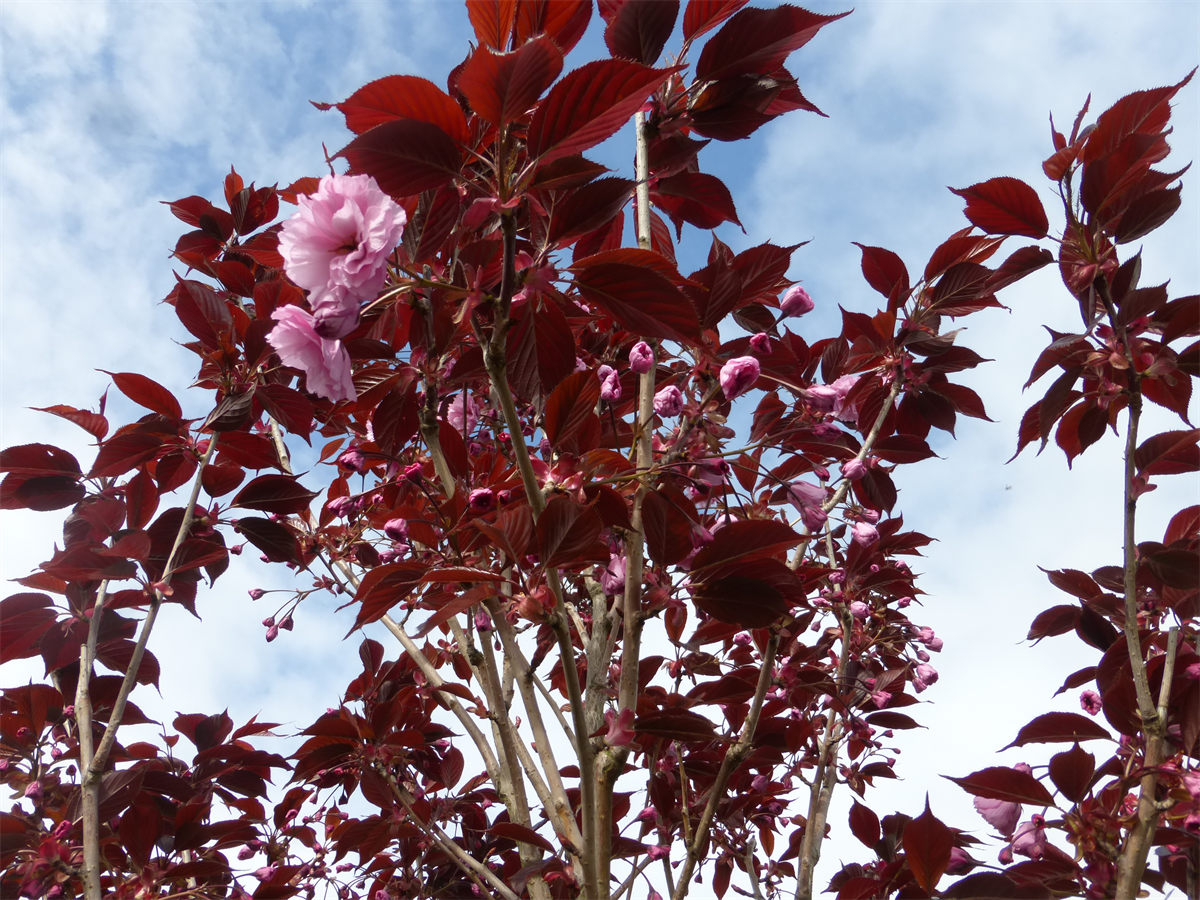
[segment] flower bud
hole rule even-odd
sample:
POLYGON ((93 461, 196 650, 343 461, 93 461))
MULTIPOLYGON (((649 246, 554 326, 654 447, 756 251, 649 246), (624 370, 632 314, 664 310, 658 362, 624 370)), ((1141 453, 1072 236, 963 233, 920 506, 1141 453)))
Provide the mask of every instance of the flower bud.
POLYGON ((866 467, 862 460, 857 458, 853 458, 841 464, 841 470, 844 477, 852 481, 859 481, 866 473, 866 467))
POLYGON ((251 599, 255 601, 262 598, 265 594, 264 590, 259 588, 249 589, 248 593, 251 599))
POLYGON ((815 303, 806 290, 799 285, 794 285, 787 290, 781 301, 781 311, 784 316, 801 316, 810 312, 815 308, 815 303))
POLYGON ((865 547, 869 547, 876 543, 879 539, 879 534, 877 529, 871 524, 864 522, 855 522, 851 528, 853 537, 852 538, 853 542, 865 547))
POLYGON ((272 624, 268 629, 265 636, 268 643, 273 641, 278 637, 279 629, 277 625, 272 624))
POLYGON ((662 417, 667 418, 679 416, 682 412, 684 403, 682 393, 678 387, 671 385, 662 389, 655 394, 653 401, 655 412, 662 417))
POLYGON ((404 518, 393 518, 386 521, 383 528, 385 535, 390 539, 397 542, 402 542, 407 540, 409 532, 407 522, 404 518))
POLYGON ((340 454, 338 461, 340 465, 355 472, 360 474, 366 470, 367 466, 365 455, 357 448, 352 448, 340 454))
POLYGON ((760 365, 753 356, 735 357, 725 363, 719 374, 719 378, 722 389, 727 399, 732 400, 741 395, 754 386, 760 375, 760 365))
POLYGON ((631 370, 636 374, 640 375, 648 373, 655 366, 655 358, 653 350, 646 342, 640 341, 631 348, 629 355, 629 362, 631 370))
POLYGON ((769 335, 760 332, 752 336, 749 341, 749 345, 754 352, 761 355, 770 355, 771 351, 770 339, 769 335))
POLYGON ((607 365, 601 365, 597 373, 601 382, 600 398, 609 402, 618 401, 621 397, 621 387, 618 373, 611 367, 607 365))
POLYGON ((421 464, 413 463, 405 467, 403 474, 406 480, 415 483, 421 483, 423 477, 421 464))
POLYGON ((495 505, 495 496, 492 490, 487 488, 481 488, 471 491, 469 498, 469 504, 471 508, 478 512, 487 512, 493 509, 495 505))
POLYGON ((854 618, 864 619, 869 618, 871 612, 870 608, 864 601, 853 601, 849 606, 849 610, 854 618))

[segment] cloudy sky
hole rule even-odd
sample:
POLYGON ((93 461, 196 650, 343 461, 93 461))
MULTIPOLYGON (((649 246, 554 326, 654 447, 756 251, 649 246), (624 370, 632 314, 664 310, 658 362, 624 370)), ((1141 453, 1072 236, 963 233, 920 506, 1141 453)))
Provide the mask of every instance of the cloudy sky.
MULTIPOLYGON (((158 303, 174 281, 168 253, 184 227, 158 202, 200 193, 215 200, 231 163, 248 181, 285 184, 323 169, 322 141, 333 151, 346 141, 339 115, 315 111, 308 100, 338 101, 370 79, 393 73, 417 73, 440 83, 463 55, 471 33, 458 3, 5 2, 0 19, 0 445, 57 442, 87 461, 90 451, 75 427, 28 409, 59 403, 92 407, 107 385, 102 370, 144 372, 182 393, 195 369, 176 318, 158 303)), ((701 164, 731 187, 747 233, 727 226, 719 234, 736 250, 763 242, 812 242, 794 255, 794 270, 819 304, 802 331, 815 338, 835 330, 839 306, 869 312, 878 298, 860 277, 855 241, 892 248, 918 271, 939 241, 962 226, 961 201, 947 191, 1000 175, 1022 176, 1042 193, 1054 223, 1053 197, 1039 167, 1049 148, 1048 113, 1065 129, 1090 91, 1096 113, 1129 91, 1176 82, 1200 61, 1200 5, 1193 2, 888 2, 862 2, 851 16, 827 28, 791 62, 805 92, 830 118, 796 113, 761 130, 749 141, 709 147, 701 164)), ((901 780, 867 795, 876 810, 918 812, 928 790, 935 811, 951 824, 986 832, 965 794, 941 778, 1004 762, 1044 763, 1049 754, 996 753, 1031 716, 1052 708, 1078 709, 1077 691, 1050 699, 1065 675, 1095 660, 1067 636, 1031 648, 1021 642, 1034 614, 1060 600, 1037 567, 1090 569, 1120 560, 1120 465, 1111 436, 1068 469, 1060 454, 1027 452, 1009 466, 1020 415, 1035 398, 1019 390, 1046 337, 1039 325, 1075 331, 1077 310, 1050 268, 1001 295, 1011 311, 988 311, 970 319, 964 343, 995 361, 964 377, 982 396, 994 423, 962 420, 957 439, 934 445, 943 458, 901 469, 901 507, 908 525, 939 539, 920 566, 927 607, 912 617, 945 637, 939 682, 917 714, 930 728, 898 738, 901 780)), ((239 722, 260 711, 302 727, 332 701, 356 668, 355 641, 339 643, 350 622, 327 601, 304 607, 294 632, 267 647, 258 621, 275 608, 246 598, 247 587, 271 587, 247 565, 230 572, 201 604, 202 623, 171 608, 151 641, 164 665, 162 693, 134 696, 154 716, 227 707, 239 722)), ((1190 181, 1179 214, 1145 243, 1143 283, 1170 281, 1172 297, 1196 292, 1200 283, 1200 208, 1190 181)), ((0 519, 0 579, 18 578, 51 553, 59 516, 20 512, 0 519)), ((1171 512, 1196 496, 1196 481, 1175 475, 1142 500, 1141 538, 1159 537, 1171 512)), ((1193 83, 1178 96, 1174 115, 1176 167, 1197 157, 1200 89, 1193 83)), ((822 862, 821 879, 865 851, 845 835, 846 790, 830 815, 836 834, 822 862)), ((628 169, 632 151, 617 140, 601 148, 600 161, 628 169)), ((597 28, 567 62, 578 64, 603 50, 597 28)), ((16 663, 2 673, 5 686, 42 674, 16 663)), ((707 235, 685 232, 692 260, 707 251, 707 235)), ((203 398, 182 397, 188 414, 204 415, 203 398)), ((114 422, 131 412, 110 396, 114 422)), ((1169 427, 1167 416, 1150 415, 1145 427, 1169 427)), ((849 4, 818 3, 820 12, 843 11, 849 4)))

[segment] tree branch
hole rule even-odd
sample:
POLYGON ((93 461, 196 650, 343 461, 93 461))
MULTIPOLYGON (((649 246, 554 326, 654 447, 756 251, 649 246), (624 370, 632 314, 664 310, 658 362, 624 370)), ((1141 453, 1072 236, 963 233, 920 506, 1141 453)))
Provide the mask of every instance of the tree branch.
POLYGON ((709 830, 719 802, 724 797, 727 784, 734 771, 750 753, 753 739, 761 713, 766 693, 773 679, 775 658, 780 638, 778 632, 773 632, 767 645, 754 698, 737 742, 727 750, 719 772, 709 792, 704 812, 696 824, 683 866, 678 877, 676 889, 671 900, 680 900, 687 895, 693 874, 702 849, 707 842, 709 830))

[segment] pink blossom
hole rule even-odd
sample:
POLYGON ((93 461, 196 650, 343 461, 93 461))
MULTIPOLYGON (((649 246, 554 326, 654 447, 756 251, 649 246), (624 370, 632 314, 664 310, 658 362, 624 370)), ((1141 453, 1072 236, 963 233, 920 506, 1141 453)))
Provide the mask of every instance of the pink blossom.
POLYGON ((1194 801, 1200 801, 1200 771, 1195 770, 1179 772, 1184 787, 1188 792, 1194 801))
POLYGON ((946 874, 953 875, 959 875, 966 874, 978 864, 966 851, 959 847, 952 847, 950 855, 950 862, 946 870, 946 874))
POLYGON ((648 373, 655 366, 655 358, 653 350, 645 341, 640 341, 631 348, 629 355, 629 362, 631 370, 636 374, 640 375, 648 373))
POLYGON ((814 533, 824 526, 828 518, 827 513, 819 506, 805 507, 800 510, 801 518, 805 526, 810 532, 814 533))
POLYGON ((1021 804, 1015 802, 981 797, 975 797, 974 802, 975 808, 983 818, 1003 836, 1008 837, 1012 834, 1020 818, 1022 810, 1021 804))
POLYGON ((634 720, 634 711, 628 708, 623 708, 618 715, 609 710, 605 712, 605 721, 608 727, 604 740, 611 746, 616 747, 626 746, 633 742, 634 732, 632 727, 634 720))
POLYGON ((656 846, 652 846, 647 849, 647 856, 653 861, 669 857, 670 851, 670 846, 657 845, 656 846))
POLYGON ((354 400, 358 397, 352 379, 350 358, 340 341, 323 338, 315 331, 313 316, 293 304, 275 309, 271 318, 278 324, 267 334, 267 339, 285 365, 299 369, 305 373, 307 387, 310 392, 336 402, 342 400, 354 400))
POLYGON ((758 379, 760 372, 760 365, 755 358, 748 356, 732 358, 724 364, 719 374, 720 383, 727 399, 732 400, 741 395, 751 388, 758 379))
POLYGON ((859 481, 866 473, 866 466, 863 461, 856 458, 852 458, 841 465, 841 470, 844 477, 851 481, 859 481))
POLYGON ((455 395, 447 407, 446 418, 449 424, 461 433, 465 435, 472 431, 479 418, 479 404, 464 391, 455 395))
POLYGON ((1102 700, 1099 694, 1091 690, 1086 690, 1081 693, 1080 700, 1081 708, 1093 716, 1097 715, 1102 709, 1102 700))
POLYGON ((930 650, 934 652, 940 652, 944 645, 943 641, 937 637, 933 629, 927 626, 918 628, 916 638, 930 650))
POLYGON ((471 491, 469 495, 469 504, 472 509, 481 512, 487 512, 494 508, 495 504, 495 496, 492 490, 487 488, 479 488, 471 491))
POLYGON ((278 637, 279 629, 277 625, 272 625, 266 630, 265 638, 267 642, 272 642, 278 637))
POLYGON ((493 623, 490 616, 486 610, 478 609, 474 616, 474 627, 481 633, 487 633, 491 631, 493 623))
POLYGON ((849 606, 849 610, 853 617, 860 619, 867 619, 871 614, 870 608, 864 601, 853 601, 849 606))
POLYGON ((918 693, 922 692, 938 680, 939 676, 937 671, 930 665, 926 663, 921 663, 916 666, 913 675, 914 687, 918 693))
POLYGON ((606 567, 600 571, 599 581, 604 592, 609 595, 614 595, 624 590, 626 573, 626 560, 624 555, 611 554, 610 559, 606 567))
POLYGON ((1011 847, 1013 852, 1034 859, 1039 859, 1044 855, 1047 844, 1047 839, 1044 827, 1045 821, 1042 816, 1034 814, 1029 822, 1023 823, 1013 836, 1011 847))
POLYGON ((679 388, 673 385, 669 385, 656 393, 653 400, 655 412, 665 418, 675 417, 681 414, 683 407, 683 396, 679 388))
POLYGON ((816 385, 803 392, 810 407, 814 412, 825 413, 833 411, 838 395, 835 389, 826 385, 816 385))
POLYGON ((900 598, 897 602, 897 607, 901 609, 907 608, 913 602, 914 598, 910 596, 900 598))
POLYGON ((299 210, 281 227, 278 250, 285 260, 285 270, 294 283, 309 291, 309 302, 320 325, 319 333, 331 339, 342 337, 356 326, 360 302, 373 300, 382 289, 387 277, 387 259, 398 244, 406 223, 406 212, 380 189, 371 176, 330 175, 322 178, 316 193, 298 198, 299 210))
POLYGON ((865 522, 856 522, 851 526, 853 542, 865 547, 869 547, 876 543, 879 539, 879 534, 875 526, 865 522))
POLYGON ((418 463, 413 463, 406 466, 403 473, 405 479, 413 483, 420 483, 423 477, 422 466, 418 463))
POLYGON ((360 474, 366 470, 367 466, 366 457, 359 448, 351 448, 342 453, 338 459, 339 464, 355 472, 360 474))
POLYGON ((826 491, 823 487, 804 481, 797 481, 790 483, 787 493, 789 502, 802 514, 805 508, 820 507, 826 498, 826 491))
POLYGON ((892 692, 882 691, 874 691, 869 694, 876 707, 883 709, 892 698, 892 692))
POLYGON ((799 316, 809 313, 815 308, 815 304, 811 297, 805 289, 799 285, 794 285, 787 290, 781 301, 781 311, 784 316, 799 316))
POLYGON ((407 521, 403 518, 393 518, 386 521, 383 527, 384 532, 392 541, 406 541, 408 537, 408 526, 407 521))
POLYGON ((607 365, 601 365, 597 372, 601 382, 600 398, 609 402, 618 401, 621 397, 621 387, 618 373, 611 367, 607 365))
MULTIPOLYGON (((880 518, 880 512, 869 508, 862 508, 858 515, 861 520, 873 524, 877 524, 880 518)), ((905 565, 902 560, 896 565, 901 568, 905 565)))
POLYGON ((755 353, 768 356, 771 352, 770 339, 766 333, 757 333, 750 338, 749 343, 751 348, 755 353))
POLYGON ((837 394, 832 412, 836 418, 844 422, 853 424, 857 422, 857 405, 845 403, 847 395, 859 380, 859 376, 851 375, 846 375, 839 378, 830 385, 837 394))

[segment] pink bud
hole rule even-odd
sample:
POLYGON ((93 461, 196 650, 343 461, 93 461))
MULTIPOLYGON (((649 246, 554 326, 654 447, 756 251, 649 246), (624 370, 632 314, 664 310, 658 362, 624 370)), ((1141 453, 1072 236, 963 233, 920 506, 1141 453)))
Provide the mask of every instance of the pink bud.
POLYGON ((770 337, 765 333, 757 333, 750 338, 749 345, 754 352, 761 355, 769 355, 771 351, 770 337))
POLYGON ((760 375, 760 365, 753 356, 735 357, 725 363, 719 374, 720 383, 727 399, 732 400, 741 395, 754 386, 760 375))
POLYGON ((42 784, 36 780, 31 782, 26 788, 23 796, 38 804, 42 801, 44 792, 42 784))
POLYGON ((256 601, 256 600, 260 599, 265 595, 265 591, 263 589, 255 588, 249 590, 248 593, 251 599, 256 601))
POLYGON ((900 598, 897 602, 897 607, 901 609, 907 608, 913 602, 914 598, 910 596, 900 598))
POLYGON ((653 862, 663 858, 669 858, 670 850, 669 846, 659 845, 648 847, 647 855, 653 862))
POLYGON ((863 462, 856 457, 842 464, 841 469, 843 476, 849 480, 854 481, 860 480, 866 473, 867 468, 863 462))
POLYGON ((879 539, 879 534, 877 529, 871 524, 864 522, 855 522, 851 528, 853 537, 852 538, 853 542, 865 547, 869 547, 876 543, 879 539))
POLYGON ((241 850, 237 853, 237 858, 242 861, 245 861, 253 857, 256 853, 255 849, 249 846, 243 846, 241 850))
POLYGON ((613 368, 607 365, 601 365, 597 372, 601 382, 600 398, 609 402, 619 401, 621 395, 621 387, 618 374, 613 368))
POLYGON ((392 540, 397 542, 406 541, 408 537, 408 528, 407 521, 403 518, 393 518, 386 521, 383 529, 386 536, 392 540))
POLYGON ((803 512, 805 508, 820 507, 826 498, 826 491, 823 487, 804 481, 799 480, 792 483, 788 488, 787 496, 789 501, 798 511, 803 512))
POLYGON ((1102 700, 1099 694, 1091 690, 1086 690, 1081 693, 1080 700, 1081 708, 1091 715, 1095 716, 1102 710, 1103 706, 1102 700))
POLYGON ((787 290, 781 302, 781 311, 784 316, 799 316, 809 313, 815 308, 815 304, 811 297, 805 289, 799 285, 794 285, 787 290))
POLYGON ((353 448, 344 452, 339 456, 338 461, 340 465, 353 471, 361 474, 367 467, 365 455, 357 448, 353 448))
POLYGON ((405 467, 403 474, 406 480, 415 483, 420 483, 423 477, 421 464, 413 463, 405 467))
POLYGON ((492 489, 482 488, 471 491, 469 498, 469 503, 472 509, 481 512, 487 512, 494 508, 495 504, 495 497, 492 489))
POLYGON ((290 631, 294 629, 294 621, 292 616, 288 613, 278 624, 280 629, 290 631))
POLYGON ((604 739, 610 746, 617 747, 626 746, 633 742, 634 732, 632 727, 634 720, 634 711, 628 708, 623 708, 619 714, 615 714, 610 710, 605 712, 605 718, 608 728, 604 739))
POLYGON ((828 518, 827 513, 819 506, 805 507, 800 510, 801 518, 805 526, 811 533, 815 533, 824 526, 828 518))
MULTIPOLYGON (((867 508, 862 508, 858 515, 861 520, 873 525, 879 522, 880 516, 879 511, 867 508)), ((899 565, 903 565, 902 561, 899 565)))
POLYGON ((269 628, 275 625, 275 620, 273 616, 269 616, 262 620, 262 626, 269 628))
POLYGON ((871 613, 870 607, 865 602, 859 601, 854 601, 849 605, 849 610, 854 618, 865 619, 869 617, 871 613))
POLYGON ((648 373, 655 366, 655 358, 653 350, 646 342, 640 341, 631 348, 629 355, 629 362, 631 370, 636 374, 640 375, 648 373))
POLYGON ((683 396, 679 388, 673 385, 669 385, 656 393, 653 399, 654 408, 656 413, 665 418, 678 417, 682 412, 684 403, 683 396))
POLYGON ((914 686, 918 693, 923 691, 938 680, 939 676, 936 670, 930 665, 926 663, 919 663, 914 670, 914 686))
POLYGON ((493 623, 488 613, 484 610, 480 609, 475 614, 474 619, 474 623, 477 630, 482 633, 491 632, 493 623))
POLYGON ((267 642, 272 642, 278 637, 279 631, 278 626, 272 625, 268 629, 265 637, 267 642))

